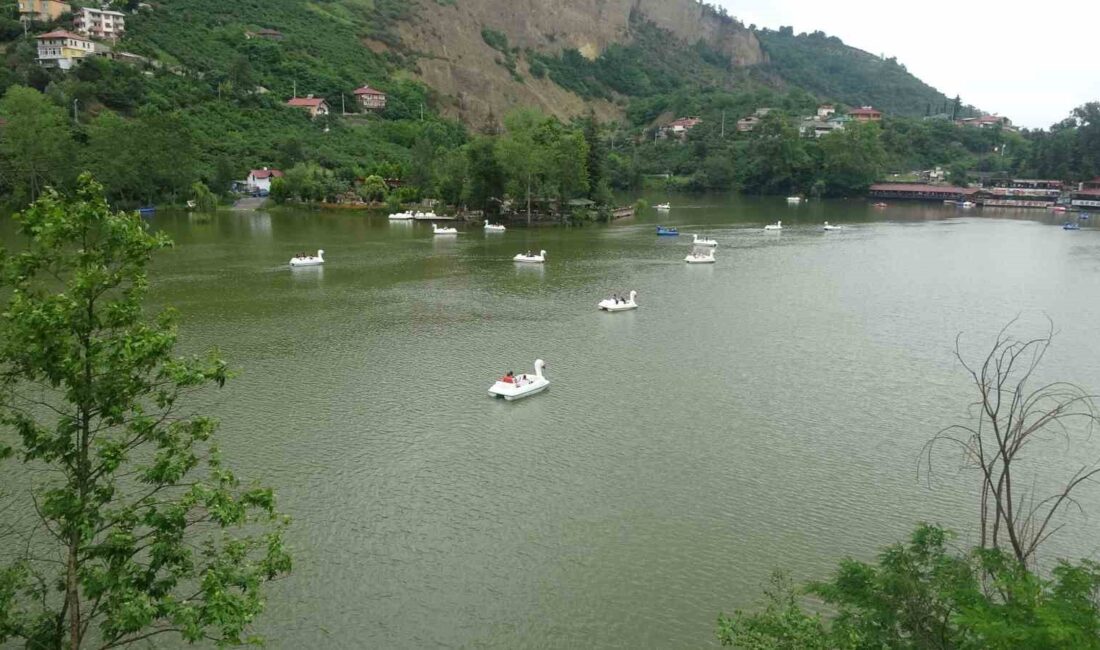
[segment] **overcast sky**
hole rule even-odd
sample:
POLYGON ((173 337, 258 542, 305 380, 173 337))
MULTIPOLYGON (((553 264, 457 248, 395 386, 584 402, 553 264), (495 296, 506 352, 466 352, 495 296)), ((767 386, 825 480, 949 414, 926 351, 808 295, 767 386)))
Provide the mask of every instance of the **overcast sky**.
POLYGON ((1095 0, 1049 0, 1024 4, 1019 0, 980 2, 933 0, 905 3, 888 0, 876 2, 810 2, 803 0, 710 0, 726 7, 729 13, 745 23, 775 29, 788 24, 798 33, 819 30, 842 39, 847 44, 875 54, 894 56, 913 74, 950 96, 961 95, 963 102, 1011 118, 1018 126, 1043 129, 1065 118, 1073 108, 1089 101, 1100 101, 1100 3, 1095 0))

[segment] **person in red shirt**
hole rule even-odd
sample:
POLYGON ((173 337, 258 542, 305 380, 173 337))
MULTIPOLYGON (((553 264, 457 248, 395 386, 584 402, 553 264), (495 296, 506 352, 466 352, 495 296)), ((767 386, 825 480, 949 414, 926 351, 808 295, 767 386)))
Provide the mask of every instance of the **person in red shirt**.
POLYGON ((500 380, 505 383, 515 383, 514 372, 510 371, 500 380))

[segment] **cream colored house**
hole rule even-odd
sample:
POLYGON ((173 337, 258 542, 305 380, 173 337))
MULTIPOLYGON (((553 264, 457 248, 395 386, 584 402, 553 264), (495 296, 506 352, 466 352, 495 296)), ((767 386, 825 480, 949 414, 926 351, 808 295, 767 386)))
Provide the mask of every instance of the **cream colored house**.
POLYGON ((44 67, 55 67, 65 70, 69 70, 77 60, 93 55, 96 51, 96 46, 92 41, 80 35, 62 30, 36 36, 38 52, 38 62, 44 67))
POLYGON ((125 16, 122 12, 85 7, 77 10, 74 19, 74 27, 80 33, 86 36, 107 40, 117 40, 125 30, 125 16))

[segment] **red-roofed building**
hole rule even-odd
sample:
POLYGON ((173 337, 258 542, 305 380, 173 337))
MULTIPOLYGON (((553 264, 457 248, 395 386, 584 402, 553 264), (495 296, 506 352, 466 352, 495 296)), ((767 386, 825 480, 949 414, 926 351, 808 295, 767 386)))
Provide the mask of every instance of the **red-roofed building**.
POLYGON ((969 199, 979 192, 979 188, 965 188, 943 185, 908 183, 881 183, 872 185, 869 189, 869 195, 874 198, 940 201, 948 200, 953 201, 969 199))
POLYGON ((64 30, 58 30, 37 36, 38 62, 44 67, 55 67, 65 70, 69 70, 76 60, 95 54, 96 45, 89 38, 64 30))
POLYGON ((670 137, 684 138, 690 130, 702 123, 702 120, 698 117, 683 117, 673 121, 661 129, 661 133, 666 137, 670 137))
POLYGON ((246 182, 249 190, 269 192, 270 190, 272 181, 276 178, 280 178, 285 175, 281 170, 265 168, 257 170, 251 170, 246 182))
POLYGON ((870 106, 863 106, 863 107, 849 110, 848 114, 853 120, 861 122, 876 122, 881 120, 883 115, 882 112, 877 110, 870 106))
POLYGON ((327 116, 330 111, 328 104, 323 98, 316 98, 311 95, 303 98, 295 97, 287 102, 286 106, 307 110, 310 114, 311 118, 315 118, 319 116, 327 116))
POLYGON ((373 88, 368 85, 364 86, 355 90, 354 94, 360 106, 365 110, 379 111, 385 109, 387 102, 387 95, 383 92, 373 88))

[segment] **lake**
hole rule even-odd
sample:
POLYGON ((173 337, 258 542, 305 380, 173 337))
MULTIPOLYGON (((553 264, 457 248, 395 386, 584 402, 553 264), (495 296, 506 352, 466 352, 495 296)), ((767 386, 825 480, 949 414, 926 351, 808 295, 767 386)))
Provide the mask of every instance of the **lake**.
MULTIPOLYGON (((271 588, 269 608, 258 627, 272 647, 381 648, 695 648, 713 644, 717 613, 755 604, 772 568, 786 567, 796 579, 823 578, 844 555, 870 559, 880 546, 904 538, 922 519, 954 527, 973 540, 976 478, 942 462, 931 484, 917 469, 921 448, 940 428, 964 420, 974 395, 953 353, 957 333, 972 356, 984 355, 998 329, 1021 313, 1023 334, 1041 333, 1048 315, 1059 331, 1043 374, 1099 390, 1100 230, 1062 231, 1061 218, 1039 211, 962 211, 937 205, 899 204, 879 211, 862 202, 813 202, 796 208, 774 199, 671 196, 672 212, 584 228, 512 228, 502 235, 463 225, 457 238, 432 237, 430 225, 341 213, 298 212, 221 214, 206 223, 167 213, 149 219, 178 243, 155 263, 153 300, 180 310, 183 353, 218 346, 239 374, 224 390, 207 393, 201 406, 221 418, 220 444, 238 472, 276 487, 282 510, 292 516, 293 574, 271 588), (550 391, 515 404, 492 400, 485 391, 504 371, 530 372, 535 357, 547 360, 550 391), (657 222, 713 236, 720 242, 715 265, 686 265, 691 236, 655 237, 657 222), (640 310, 613 315, 595 310, 599 299, 637 289, 640 310), (324 267, 288 269, 293 253, 325 249, 324 267), (548 250, 546 266, 516 266, 513 254, 548 250), (764 233, 762 225, 782 219, 783 233, 764 233), (821 232, 825 220, 846 226, 839 232, 821 232)), ((1097 558, 1096 524, 1079 519, 1047 548, 1049 554, 1097 558)))

